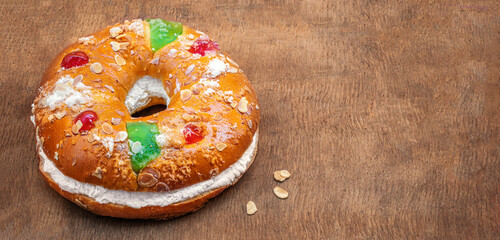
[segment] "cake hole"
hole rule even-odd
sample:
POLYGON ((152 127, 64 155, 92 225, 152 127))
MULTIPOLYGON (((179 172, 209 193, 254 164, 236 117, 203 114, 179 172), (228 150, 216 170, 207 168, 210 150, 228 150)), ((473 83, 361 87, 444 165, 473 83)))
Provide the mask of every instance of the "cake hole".
POLYGON ((168 107, 164 104, 157 104, 145 108, 132 114, 131 116, 135 118, 144 117, 152 115, 159 112, 163 111, 168 107))
POLYGON ((127 95, 124 103, 128 110, 130 114, 134 117, 139 117, 151 115, 160 111, 165 110, 169 103, 170 99, 165 90, 163 83, 158 79, 147 75, 142 77, 137 80, 129 91, 127 95))

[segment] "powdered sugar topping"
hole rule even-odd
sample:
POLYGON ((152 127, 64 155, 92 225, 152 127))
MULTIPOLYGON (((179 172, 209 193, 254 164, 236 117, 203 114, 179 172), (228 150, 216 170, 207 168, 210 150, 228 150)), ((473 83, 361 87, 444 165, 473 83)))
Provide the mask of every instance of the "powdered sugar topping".
POLYGON ((156 135, 156 141, 159 147, 167 147, 170 143, 171 138, 166 134, 160 134, 156 135))
POLYGON ((114 148, 114 139, 111 137, 106 137, 102 139, 101 142, 105 148, 106 147, 108 150, 107 154, 106 152, 106 157, 110 158, 114 148))
POLYGON ((211 60, 208 65, 207 68, 206 76, 211 78, 215 78, 223 73, 225 73, 229 67, 229 65, 225 63, 221 60, 217 58, 215 58, 211 60))
POLYGON ((79 82, 74 86, 74 79, 67 75, 60 78, 55 84, 54 88, 50 94, 41 100, 42 106, 49 107, 54 110, 58 105, 63 104, 67 105, 69 107, 77 106, 84 103, 90 101, 89 95, 90 93, 89 88, 81 82, 79 82))
POLYGON ((90 36, 86 37, 82 37, 78 39, 78 43, 80 43, 86 45, 94 44, 95 42, 95 37, 93 36, 90 36))
POLYGON ((207 87, 212 88, 219 88, 220 86, 218 80, 209 79, 205 78, 201 78, 199 81, 199 83, 200 83, 207 87))
POLYGON ((127 27, 128 30, 133 31, 138 35, 140 36, 144 36, 144 28, 143 21, 139 19, 135 20, 133 20, 127 27))
POLYGON ((213 88, 209 88, 207 89, 202 93, 206 96, 209 96, 214 93, 216 92, 213 88))

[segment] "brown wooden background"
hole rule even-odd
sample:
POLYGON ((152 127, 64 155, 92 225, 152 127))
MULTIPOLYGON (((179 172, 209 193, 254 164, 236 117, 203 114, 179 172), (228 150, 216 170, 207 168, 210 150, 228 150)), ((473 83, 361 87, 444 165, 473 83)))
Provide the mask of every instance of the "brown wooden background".
POLYGON ((230 1, 111 1, 0 0, 0 187, 0 238, 51 239, 289 239, 379 239, 403 238, 424 239, 500 239, 500 1, 488 1, 262 1, 252 0, 230 1), (123 220, 97 216, 83 210, 60 197, 43 182, 36 167, 34 129, 28 119, 38 83, 50 60, 65 46, 79 37, 111 24, 128 19, 158 17, 178 21, 210 34, 244 69, 258 93, 262 109, 259 152, 255 163, 240 182, 210 202, 198 212, 170 221, 123 220), (272 178, 272 171, 287 168, 293 176, 287 181, 278 185, 272 178), (271 192, 276 184, 289 191, 289 200, 279 200, 271 192), (255 201, 259 210, 255 216, 246 216, 244 206, 249 199, 255 201))

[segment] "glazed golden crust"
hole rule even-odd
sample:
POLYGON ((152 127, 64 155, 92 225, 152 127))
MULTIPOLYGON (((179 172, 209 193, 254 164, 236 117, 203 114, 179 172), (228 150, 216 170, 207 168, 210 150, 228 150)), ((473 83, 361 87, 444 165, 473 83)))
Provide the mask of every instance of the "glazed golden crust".
MULTIPOLYGON (((78 181, 108 188, 130 191, 165 191, 183 188, 209 179, 226 169, 239 159, 251 143, 259 124, 260 112, 256 96, 248 80, 237 64, 227 56, 221 53, 204 55, 192 54, 187 50, 202 33, 184 26, 183 33, 177 40, 154 52, 150 49, 149 25, 140 19, 108 27, 87 37, 81 39, 64 50, 53 60, 43 77, 33 108, 34 120, 42 149, 63 174, 78 181), (143 121, 157 123, 160 131, 169 140, 161 148, 161 156, 151 162, 142 171, 154 171, 158 184, 150 186, 138 185, 138 178, 143 172, 135 173, 130 163, 130 151, 128 141, 117 137, 120 132, 126 132, 126 122, 143 121), (147 117, 133 118, 124 103, 128 93, 138 79, 147 75, 161 80, 170 99, 167 109, 147 117), (48 99, 55 94, 57 86, 63 78, 71 79, 67 85, 86 99, 71 105, 61 101, 51 105, 48 99), (99 116, 94 128, 85 133, 78 133, 74 126, 76 116, 86 110, 93 110, 99 116), (75 51, 83 51, 90 57, 87 65, 67 69, 61 68, 61 62, 66 55, 75 51), (203 129, 204 139, 194 144, 187 144, 181 131, 189 122, 203 129), (225 71, 219 74, 210 72, 209 66, 214 61, 224 62, 225 71), (118 36, 110 34, 110 29, 122 29, 118 36), (181 92, 189 92, 189 98, 181 97, 181 92), (202 84, 199 79, 206 81, 212 84, 202 84)), ((92 211, 105 215, 136 218, 149 217, 141 211, 135 215, 117 215, 116 211, 107 209, 116 207, 102 206, 82 197, 92 211)), ((186 213, 186 209, 194 210, 209 198, 215 196, 222 188, 182 205, 180 212, 186 213)), ((60 190, 51 180, 47 179, 51 186, 68 199, 74 201, 74 195, 60 190)), ((168 218, 177 206, 162 209, 160 215, 168 218)), ((145 107, 160 103, 165 100, 153 97, 145 107)))
POLYGON ((40 93, 35 101, 34 114, 39 137, 43 139, 43 149, 64 174, 79 181, 102 186, 111 189, 118 189, 132 191, 155 191, 156 187, 142 188, 137 183, 137 174, 133 171, 129 162, 129 147, 126 141, 114 143, 112 154, 102 142, 92 139, 95 133, 101 140, 107 137, 114 139, 117 133, 126 130, 125 122, 138 121, 156 121, 161 133, 168 134, 171 140, 168 146, 162 148, 162 156, 148 164, 148 168, 153 168, 160 172, 159 182, 165 183, 171 191, 206 180, 224 170, 237 161, 252 141, 252 137, 258 127, 260 115, 255 94, 247 78, 235 63, 223 54, 196 56, 187 51, 192 44, 202 34, 185 26, 182 35, 176 40, 155 53, 149 48, 149 31, 147 22, 139 21, 145 30, 137 32, 129 28, 136 21, 118 25, 110 26, 77 43, 70 45, 55 58, 43 78, 40 93), (132 118, 124 103, 127 94, 137 79, 145 75, 149 75, 162 81, 171 99, 167 110, 145 117, 137 119, 132 118), (52 91, 57 80, 65 76, 75 78, 82 74, 81 83, 90 87, 91 102, 69 107, 62 104, 53 109, 44 105, 44 100, 52 91), (71 130, 76 116, 84 110, 93 110, 99 117, 95 127, 88 135, 73 134, 71 130), (65 70, 60 67, 61 60, 71 51, 85 51, 91 59, 87 65, 65 70), (180 131, 188 122, 203 127, 205 136, 202 141, 187 146, 180 131), (224 62, 231 70, 213 78, 207 77, 207 66, 214 58, 224 62), (191 90, 200 86, 198 80, 204 77, 210 80, 217 80, 220 86, 210 95, 202 93, 208 88, 202 86, 202 92, 195 95, 191 90), (113 27, 120 27, 124 30, 121 37, 112 38, 109 31, 113 27), (110 42, 127 43, 127 48, 114 51, 110 42), (242 99, 248 101, 246 113, 238 111, 238 104, 242 99), (188 100, 182 101, 179 93, 184 90, 191 91, 191 96, 188 100), (90 66, 94 63, 99 63, 102 67, 102 72, 97 74, 92 71, 90 66), (113 127, 113 133, 106 135, 102 128, 107 123, 113 127), (117 65, 116 55, 120 56, 127 62, 123 65, 117 65), (219 143, 228 146, 221 151, 216 150, 219 143), (115 125, 110 122, 114 118, 120 118, 120 123, 115 125), (187 70, 191 65, 195 66, 191 73, 187 70))

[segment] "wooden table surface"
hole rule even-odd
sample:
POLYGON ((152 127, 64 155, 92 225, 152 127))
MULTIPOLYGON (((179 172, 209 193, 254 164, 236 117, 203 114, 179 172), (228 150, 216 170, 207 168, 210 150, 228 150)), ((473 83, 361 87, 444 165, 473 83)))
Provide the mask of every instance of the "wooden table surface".
POLYGON ((0 0, 0 165, 0 238, 13 239, 358 239, 500 239, 500 1, 406 1, 402 3, 379 1, 192 1, 113 1, 0 0), (42 179, 37 169, 34 129, 29 120, 30 110, 41 77, 52 58, 67 45, 82 36, 123 20, 155 17, 178 21, 210 34, 243 68, 258 93, 262 111, 260 146, 254 164, 237 185, 225 191, 196 213, 168 221, 123 220, 93 215, 59 196, 42 179), (283 184, 272 179, 273 170, 288 169, 293 176, 283 184), (273 196, 272 189, 276 184, 290 192, 289 199, 281 200, 273 196), (258 211, 254 216, 246 216, 244 205, 250 199, 257 203, 258 211))

